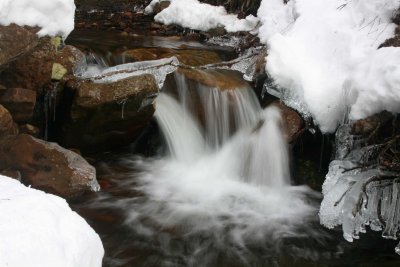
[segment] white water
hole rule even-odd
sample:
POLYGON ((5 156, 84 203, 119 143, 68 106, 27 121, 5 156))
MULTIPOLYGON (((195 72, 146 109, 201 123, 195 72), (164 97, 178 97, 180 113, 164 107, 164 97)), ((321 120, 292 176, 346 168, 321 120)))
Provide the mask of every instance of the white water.
MULTIPOLYGON (((190 89, 184 78, 177 75, 178 91, 170 94, 161 93, 156 100, 156 118, 165 138, 170 154, 158 159, 138 158, 126 160, 136 171, 132 180, 134 185, 127 183, 126 187, 130 186, 143 193, 143 197, 124 198, 106 202, 111 206, 120 208, 126 212, 126 223, 134 231, 147 240, 157 240, 164 255, 173 255, 184 259, 183 266, 216 266, 208 263, 213 262, 212 256, 221 251, 246 262, 249 258, 250 248, 255 246, 270 254, 280 253, 282 249, 289 250, 303 258, 311 258, 316 254, 308 253, 304 247, 295 245, 285 246, 284 240, 304 237, 321 240, 319 234, 310 224, 315 220, 317 209, 309 200, 313 193, 307 186, 290 186, 290 178, 288 149, 282 133, 282 122, 278 109, 274 108, 261 109, 255 96, 250 88, 240 88, 233 90, 222 90, 200 86, 190 89), (176 238, 188 247, 184 250, 172 245, 176 238)), ((158 266, 179 266, 176 264, 158 263, 158 266)))
MULTIPOLYGON (((233 90, 222 90, 200 86, 190 90, 183 77, 177 76, 177 83, 179 87, 176 94, 161 93, 156 100, 156 118, 165 137, 170 153, 167 157, 156 160, 140 160, 134 163, 143 170, 139 177, 139 190, 145 193, 147 201, 130 210, 128 224, 137 227, 139 218, 148 217, 162 228, 177 227, 186 234, 206 233, 216 236, 218 240, 227 238, 236 245, 245 246, 251 240, 270 242, 279 238, 301 235, 296 229, 303 224, 305 219, 315 212, 315 207, 307 203, 305 195, 311 192, 307 187, 291 187, 287 144, 283 137, 281 117, 277 108, 273 107, 262 110, 251 88, 240 88, 233 90), (194 108, 200 104, 202 110, 194 108)), ((152 230, 143 225, 143 232, 155 234, 152 230)))

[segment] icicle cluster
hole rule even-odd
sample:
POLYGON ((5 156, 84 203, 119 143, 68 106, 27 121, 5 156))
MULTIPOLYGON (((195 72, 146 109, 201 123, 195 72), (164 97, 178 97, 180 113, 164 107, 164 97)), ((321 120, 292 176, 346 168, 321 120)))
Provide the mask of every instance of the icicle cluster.
MULTIPOLYGON (((323 186, 323 192, 324 198, 322 202, 319 214, 321 223, 328 228, 332 228, 339 225, 342 225, 344 239, 350 242, 359 238, 359 233, 365 233, 367 225, 371 230, 378 231, 382 231, 382 237, 389 239, 398 239, 400 232, 400 176, 396 173, 381 169, 375 164, 374 159, 376 156, 378 146, 374 145, 361 148, 360 144, 362 140, 357 140, 357 137, 350 134, 350 128, 347 124, 339 128, 336 137, 337 152, 336 155, 337 160, 331 162, 327 176, 323 186)), ((400 255, 400 242, 395 251, 400 255)))

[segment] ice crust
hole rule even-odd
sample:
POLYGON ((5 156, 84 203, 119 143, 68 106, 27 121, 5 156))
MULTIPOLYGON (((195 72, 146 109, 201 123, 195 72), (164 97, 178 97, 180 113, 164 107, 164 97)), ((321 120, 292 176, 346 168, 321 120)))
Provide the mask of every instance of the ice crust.
MULTIPOLYGON (((400 231, 400 178, 398 174, 381 169, 373 164, 373 156, 376 146, 361 147, 356 136, 352 136, 348 124, 340 127, 337 133, 336 138, 337 151, 335 160, 330 163, 329 170, 323 185, 323 193, 324 197, 321 205, 319 214, 321 223, 328 228, 332 228, 341 225, 343 230, 343 235, 346 240, 350 242, 354 239, 358 239, 360 233, 365 233, 368 225, 371 230, 378 231, 382 231, 382 237, 390 239, 397 239, 400 231)), ((399 245, 395 250, 400 255, 399 245)))

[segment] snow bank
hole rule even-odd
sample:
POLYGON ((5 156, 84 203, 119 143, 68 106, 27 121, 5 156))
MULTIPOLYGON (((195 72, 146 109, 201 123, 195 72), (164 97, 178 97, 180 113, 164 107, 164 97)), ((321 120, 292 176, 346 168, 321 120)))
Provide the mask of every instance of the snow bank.
MULTIPOLYGON (((170 6, 159 13, 155 16, 155 20, 166 25, 175 24, 192 29, 205 31, 219 27, 224 27, 229 32, 246 31, 250 31, 254 29, 258 23, 258 19, 251 15, 250 15, 244 19, 238 19, 236 15, 228 14, 224 7, 220 6, 214 6, 207 4, 201 3, 197 0, 171 0, 170 6)), ((153 13, 153 9, 156 3, 160 2, 160 0, 154 0, 146 7, 145 12, 148 14, 153 13)))
POLYGON ((73 0, 0 0, 0 24, 7 25, 14 23, 23 26, 38 26, 42 28, 38 33, 41 36, 48 35, 52 36, 57 35, 62 35, 65 39, 74 27, 74 23, 75 5, 73 0))
POLYGON ((395 26, 390 20, 393 13, 400 5, 400 0, 293 0, 285 5, 282 0, 263 0, 258 12, 258 16, 262 24, 259 30, 259 34, 261 41, 268 44, 270 49, 266 69, 279 86, 291 90, 299 102, 304 102, 323 132, 333 132, 345 114, 346 105, 353 105, 351 113, 352 119, 358 119, 387 108, 391 107, 390 111, 399 111, 394 107, 399 98, 395 91, 398 87, 399 67, 398 62, 399 48, 387 49, 378 52, 377 47, 393 34, 395 26), (364 109, 366 105, 373 105, 368 110, 364 109))
POLYGON ((16 180, 0 175, 0 266, 15 267, 25 266, 38 267, 90 267, 101 266, 104 250, 99 237, 81 217, 71 210, 65 200, 56 196, 26 187, 16 180))
POLYGON ((390 47, 385 47, 377 50, 359 64, 355 68, 350 77, 348 87, 350 94, 351 108, 350 119, 360 119, 384 110, 396 113, 400 113, 400 48, 390 47))

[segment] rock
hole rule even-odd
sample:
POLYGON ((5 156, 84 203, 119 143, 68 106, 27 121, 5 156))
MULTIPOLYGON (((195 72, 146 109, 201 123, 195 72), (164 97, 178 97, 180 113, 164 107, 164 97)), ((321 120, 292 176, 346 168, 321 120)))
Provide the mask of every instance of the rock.
POLYGON ((184 75, 188 79, 195 82, 205 85, 209 87, 217 88, 221 90, 225 90, 245 88, 249 88, 251 86, 242 78, 242 74, 236 71, 228 70, 200 70, 180 68, 179 67, 178 72, 184 75))
POLYGON ((297 139, 301 131, 304 127, 303 121, 300 115, 294 110, 288 107, 282 103, 278 101, 277 101, 272 104, 279 108, 281 112, 282 118, 286 127, 286 137, 289 142, 292 142, 297 139))
POLYGON ((0 66, 6 64, 20 56, 35 47, 39 39, 35 33, 31 30, 25 27, 22 27, 15 24, 11 24, 7 26, 0 25, 0 66))
POLYGON ((168 7, 169 7, 170 3, 170 1, 161 1, 157 3, 156 3, 153 9, 154 13, 154 14, 158 14, 159 13, 168 7))
POLYGON ((130 50, 124 52, 124 55, 136 61, 140 61, 153 60, 172 57, 173 56, 177 57, 180 62, 187 65, 194 66, 198 66, 216 63, 221 62, 221 58, 216 52, 204 50, 186 49, 157 48, 139 48, 130 50))
MULTIPOLYGON (((396 30, 395 31, 395 35, 393 37, 386 40, 385 41, 384 43, 379 46, 379 48, 384 47, 400 47, 400 26, 397 26, 396 30)), ((400 17, 399 15, 398 17, 400 17)))
POLYGON ((90 81, 84 81, 79 84, 73 99, 72 107, 65 120, 68 121, 62 128, 60 139, 62 143, 65 147, 70 147, 77 148, 83 151, 94 150, 104 150, 114 148, 118 146, 128 144, 133 141, 148 124, 154 112, 154 108, 151 104, 152 98, 158 91, 158 86, 153 75, 146 74, 127 78, 111 83, 94 83, 90 81))
POLYGON ((0 84, 0 98, 6 91, 7 89, 8 88, 0 84))
POLYGON ((17 180, 20 181, 21 181, 22 177, 21 173, 17 170, 10 169, 6 169, 1 171, 0 170, 0 175, 6 176, 17 180))
POLYGON ((88 164, 86 160, 72 151, 62 148, 57 144, 44 141, 35 138, 29 135, 22 134, 17 136, 7 136, 2 138, 0 142, 0 170, 12 169, 21 173, 22 182, 35 188, 67 198, 71 198, 76 197, 82 194, 87 190, 96 191, 100 189, 96 179, 96 172, 94 167, 88 164))
POLYGON ((5 86, 9 87, 21 87, 36 91, 40 91, 51 82, 52 67, 56 53, 56 48, 49 37, 44 37, 39 39, 38 44, 27 53, 24 54, 6 66, 0 74, 0 79, 5 86))
POLYGON ((16 134, 18 133, 18 129, 14 123, 13 119, 11 115, 8 110, 1 105, 0 106, 0 136, 7 135, 11 135, 16 134))
POLYGON ((85 60, 85 54, 77 48, 73 46, 69 45, 67 45, 57 52, 54 59, 55 64, 57 64, 65 68, 65 74, 70 75, 74 73, 76 67, 84 60, 85 60))
POLYGON ((382 126, 388 121, 392 118, 392 114, 386 111, 382 112, 371 116, 367 118, 358 120, 354 122, 353 122, 351 134, 356 135, 361 135, 366 136, 370 134, 382 126))
POLYGON ((27 134, 31 135, 35 137, 38 137, 40 133, 40 132, 39 128, 30 124, 24 124, 19 126, 19 133, 22 134, 27 134))
POLYGON ((16 122, 23 123, 28 121, 32 118, 33 112, 36 102, 36 92, 31 90, 20 88, 9 88, 0 98, 0 104, 4 105, 10 112, 13 116, 13 117, 16 122))

